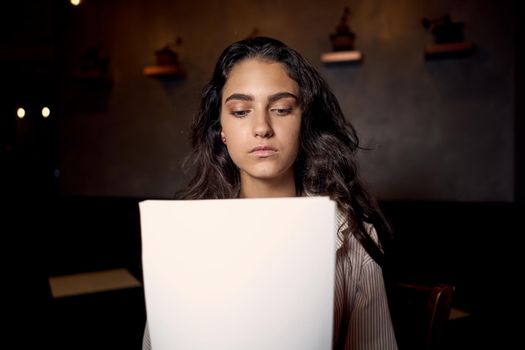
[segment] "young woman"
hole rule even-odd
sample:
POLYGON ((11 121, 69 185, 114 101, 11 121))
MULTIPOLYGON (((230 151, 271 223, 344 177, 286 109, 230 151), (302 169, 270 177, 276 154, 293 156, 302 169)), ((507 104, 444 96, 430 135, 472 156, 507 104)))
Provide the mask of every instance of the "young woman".
MULTIPOLYGON (((355 130, 345 118, 335 97, 317 71, 296 51, 276 39, 257 37, 232 44, 224 50, 217 63, 211 80, 203 92, 200 108, 192 127, 192 153, 187 164, 194 173, 186 189, 178 195, 182 199, 214 199, 299 196, 328 196, 337 203, 339 222, 336 265, 333 349, 397 349, 387 301, 383 276, 384 253, 390 238, 390 231, 377 206, 362 186, 357 173, 356 153, 359 148, 355 130)), ((144 349, 150 348, 147 328, 144 338, 144 349)))

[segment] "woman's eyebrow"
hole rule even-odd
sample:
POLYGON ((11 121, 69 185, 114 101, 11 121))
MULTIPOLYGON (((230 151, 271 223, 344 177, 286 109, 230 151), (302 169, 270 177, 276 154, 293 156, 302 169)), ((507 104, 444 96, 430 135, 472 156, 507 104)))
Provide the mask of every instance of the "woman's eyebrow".
MULTIPOLYGON (((289 92, 279 92, 274 94, 273 94, 268 97, 268 101, 271 103, 284 98, 292 98, 296 100, 298 100, 297 96, 289 92)), ((225 99, 224 103, 226 103, 231 100, 252 101, 254 100, 254 97, 251 95, 239 93, 234 93, 225 99)))
POLYGON ((231 100, 237 100, 248 101, 252 101, 254 100, 253 96, 245 94, 235 93, 225 99, 224 103, 225 103, 231 100))
POLYGON ((298 101, 298 97, 295 95, 289 92, 280 92, 269 96, 268 101, 271 103, 284 98, 293 98, 298 101))

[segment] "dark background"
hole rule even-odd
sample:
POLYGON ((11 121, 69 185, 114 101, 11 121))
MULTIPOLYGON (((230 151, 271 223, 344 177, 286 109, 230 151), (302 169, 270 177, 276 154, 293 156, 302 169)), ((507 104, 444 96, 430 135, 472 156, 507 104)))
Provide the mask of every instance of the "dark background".
MULTIPOLYGON (((64 0, 22 1, 2 12, 2 61, 4 65, 2 110, 2 156, 18 163, 17 174, 21 190, 55 176, 58 193, 70 195, 169 198, 186 179, 180 171, 180 162, 189 149, 188 129, 198 105, 200 91, 211 75, 215 60, 226 45, 250 35, 255 27, 260 34, 279 38, 305 55, 326 79, 339 99, 346 116, 356 127, 364 147, 373 150, 360 152, 363 176, 380 200, 495 201, 513 202, 519 179, 514 173, 520 150, 516 145, 517 86, 516 13, 513 1, 371 1, 333 2, 311 1, 263 2, 233 0, 200 2, 182 1, 112 1, 90 0, 75 8, 64 0), (421 24, 423 18, 437 19, 448 13, 453 21, 464 22, 464 37, 478 47, 476 53, 466 58, 426 61, 422 50, 434 40, 421 24), (348 24, 356 34, 355 47, 364 54, 364 62, 356 65, 328 65, 321 62, 320 55, 331 50, 329 35, 333 33, 346 5, 352 7, 348 24), (179 36, 183 43, 176 48, 187 74, 187 79, 160 80, 144 76, 142 69, 155 63, 154 52, 168 44, 174 44, 179 36), (108 60, 109 83, 81 81, 77 73, 86 50, 100 47, 100 57, 108 60), (38 112, 45 103, 51 108, 51 117, 43 122, 38 112), (26 118, 19 120, 13 116, 18 105, 28 109, 26 118)), ((16 170, 8 165, 7 173, 12 175, 16 170)))
POLYGON ((350 1, 241 1, 85 0, 77 8, 62 0, 20 1, 4 4, 0 14, 0 61, 4 67, 0 105, 0 185, 4 200, 2 235, 4 281, 13 339, 23 346, 48 343, 59 348, 139 348, 145 313, 141 288, 58 300, 50 298, 48 276, 125 267, 141 280, 139 220, 136 203, 143 199, 170 198, 186 179, 179 166, 189 149, 188 129, 198 104, 200 91, 211 74, 215 60, 226 45, 249 35, 256 26, 260 34, 279 38, 305 55, 328 81, 367 150, 360 155, 363 176, 396 231, 396 265, 404 279, 425 282, 441 281, 456 284, 455 304, 474 315, 457 343, 470 347, 490 341, 506 342, 514 329, 506 316, 522 307, 516 286, 520 234, 524 232, 521 220, 524 196, 523 145, 523 28, 519 25, 522 15, 516 1, 350 1), (465 24, 465 37, 478 48, 470 57, 425 61, 422 50, 433 38, 421 25, 422 17, 437 18, 447 13, 465 24), (356 36, 356 49, 363 51, 364 59, 360 64, 327 65, 320 62, 320 55, 331 50, 329 39, 346 5, 351 9, 349 23, 356 36), (157 79, 145 76, 141 70, 155 62, 154 51, 174 42, 179 35, 184 41, 176 49, 188 76, 184 79, 157 79), (82 55, 92 47, 101 47, 101 56, 109 59, 109 80, 81 80, 78 73, 82 55), (43 119, 39 114, 44 104, 52 110, 49 118, 43 119), (26 118, 15 118, 18 106, 26 108, 26 118))

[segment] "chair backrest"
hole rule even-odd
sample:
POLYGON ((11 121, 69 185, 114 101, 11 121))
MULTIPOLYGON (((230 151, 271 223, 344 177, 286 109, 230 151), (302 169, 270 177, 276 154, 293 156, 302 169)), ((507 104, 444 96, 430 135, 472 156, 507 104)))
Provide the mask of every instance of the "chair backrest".
POLYGON ((454 290, 453 286, 448 284, 426 285, 403 283, 398 283, 390 287, 389 298, 392 319, 398 343, 400 350, 415 349, 433 350, 442 348, 444 345, 444 336, 449 318, 454 290))

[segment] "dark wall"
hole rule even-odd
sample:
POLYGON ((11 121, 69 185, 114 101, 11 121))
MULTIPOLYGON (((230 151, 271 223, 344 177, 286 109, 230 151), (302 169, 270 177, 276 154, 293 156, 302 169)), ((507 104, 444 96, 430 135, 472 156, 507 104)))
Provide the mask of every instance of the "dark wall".
POLYGON ((35 188, 47 187, 67 195, 167 198, 186 180, 179 166, 188 149, 188 129, 197 107, 200 92, 210 75, 215 60, 225 45, 251 34, 255 26, 260 34, 277 37, 301 51, 319 70, 333 88, 348 119, 355 124, 364 146, 373 150, 360 153, 363 177, 369 183, 373 193, 384 200, 514 201, 520 169, 519 157, 523 148, 516 135, 522 132, 518 116, 522 107, 514 96, 522 90, 519 79, 515 81, 516 42, 514 1, 407 1, 396 3, 385 1, 352 1, 349 24, 357 35, 356 48, 364 53, 364 61, 358 65, 327 66, 320 61, 320 55, 330 50, 329 34, 333 32, 347 2, 299 1, 278 2, 271 0, 265 2, 232 0, 202 4, 189 1, 84 1, 80 7, 72 7, 65 1, 19 1, 2 13, 4 30, 7 34, 1 60, 8 66, 4 90, 8 92, 2 103, 2 163, 13 170, 2 178, 5 185, 17 180, 28 194, 35 188), (423 60, 423 47, 433 39, 421 26, 422 17, 437 18, 449 12, 453 20, 465 22, 465 37, 479 48, 474 55, 460 59, 429 61, 423 60), (186 79, 163 81, 144 76, 141 69, 154 63, 154 51, 176 40, 180 36, 184 42, 177 49, 188 75, 186 79), (78 81, 75 74, 87 49, 99 46, 109 60, 110 84, 88 84, 78 81), (52 118, 44 123, 28 117, 17 121, 13 116, 15 108, 25 98, 37 109, 47 100, 53 107, 52 118))
POLYGON ((301 51, 319 70, 333 88, 347 116, 356 126, 364 146, 375 149, 361 153, 363 175, 379 199, 400 200, 511 201, 514 197, 514 50, 512 1, 406 1, 402 3, 358 1, 352 2, 350 25, 357 35, 356 48, 364 52, 363 64, 351 66, 328 66, 320 62, 320 55, 331 49, 328 37, 334 30, 347 2, 335 1, 328 7, 324 1, 261 2, 229 0, 218 3, 209 1, 205 7, 190 1, 177 2, 156 0, 118 2, 90 1, 65 13, 65 75, 72 73, 85 49, 101 44, 104 52, 109 57, 113 84, 109 87, 94 88, 81 85, 71 79, 65 81, 60 101, 64 104, 59 127, 60 154, 59 163, 61 191, 65 194, 149 197, 169 197, 186 180, 180 170, 180 162, 189 149, 187 140, 189 123, 197 108, 200 90, 209 78, 215 60, 225 45, 249 35, 256 26, 260 34, 277 37, 301 51), (453 20, 465 22, 465 37, 477 45, 477 53, 467 58, 427 62, 423 58, 423 47, 433 40, 420 24, 423 17, 436 18, 449 12, 453 20), (175 41, 179 35, 184 39, 178 51, 188 75, 186 80, 162 81, 143 76, 142 67, 153 64, 155 50, 175 41))
MULTIPOLYGON (((516 200, 522 203, 525 202, 525 184, 523 179, 525 179, 525 144, 524 140, 525 134, 525 124, 524 120, 525 112, 525 105, 524 101, 525 91, 525 68, 523 62, 525 61, 525 57, 523 43, 525 40, 524 30, 522 25, 515 25, 515 33, 516 31, 515 43, 516 53, 515 51, 516 73, 515 77, 516 88, 515 98, 516 104, 515 138, 516 136, 516 169, 515 173, 516 193, 516 200)), ((519 19, 523 19, 523 3, 520 9, 517 3, 515 6, 517 15, 519 19)), ((519 23, 517 19, 515 23, 519 23)))
POLYGON ((54 0, 33 1, 24 0, 4 4, 0 16, 0 31, 2 35, 0 46, 0 63, 4 70, 1 81, 2 95, 0 102, 0 179, 0 188, 3 194, 19 195, 52 192, 54 179, 52 175, 57 159, 57 141, 56 124, 59 115, 54 107, 58 104, 57 100, 60 71, 58 67, 57 30, 58 23, 57 8, 54 0), (41 117, 41 111, 44 106, 51 107, 52 113, 51 118, 45 119, 41 117), (24 119, 15 118, 17 107, 23 107, 26 112, 24 119))

